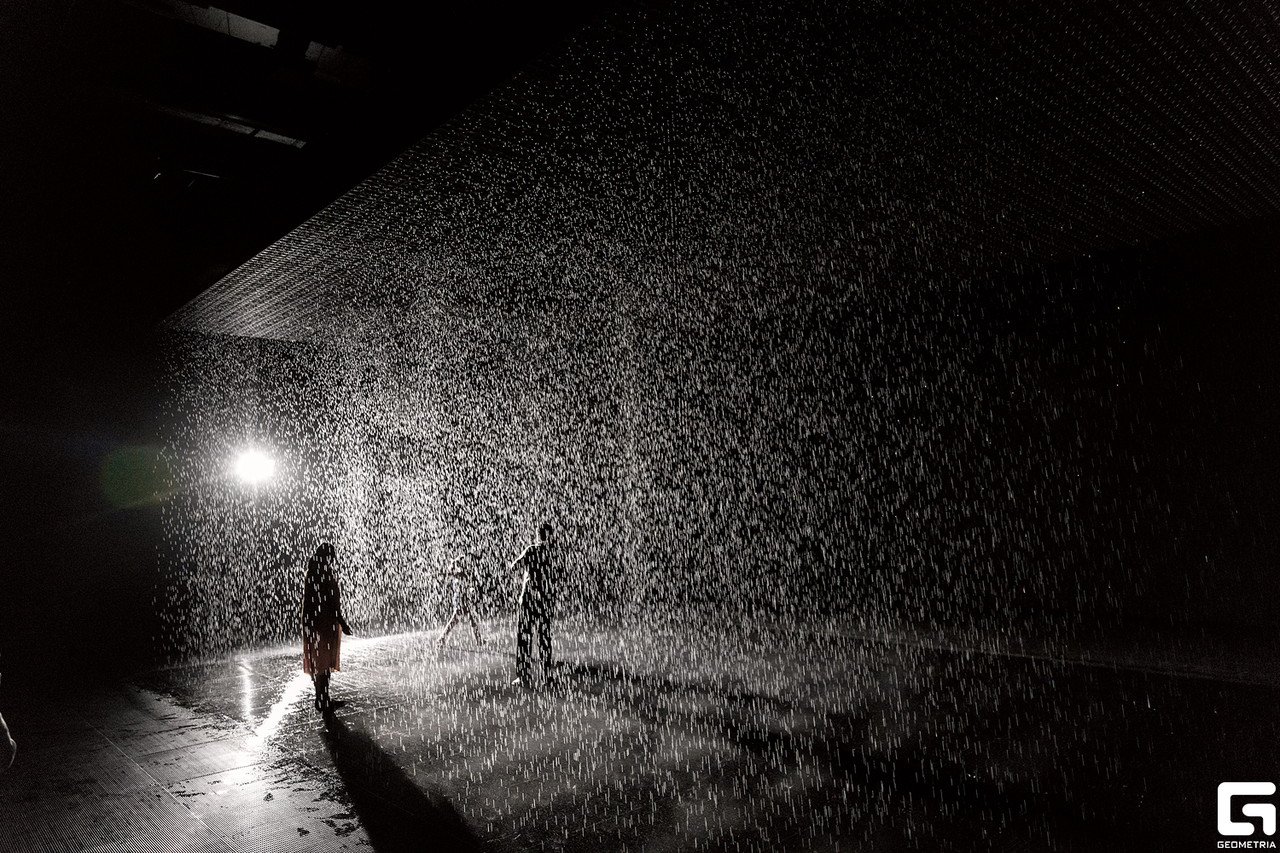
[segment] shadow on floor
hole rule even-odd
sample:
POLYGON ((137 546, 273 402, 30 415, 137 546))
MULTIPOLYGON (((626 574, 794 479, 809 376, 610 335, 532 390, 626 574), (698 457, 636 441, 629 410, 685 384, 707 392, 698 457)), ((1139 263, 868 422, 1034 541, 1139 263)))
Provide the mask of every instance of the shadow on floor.
POLYGON ((480 853, 484 848, 449 801, 424 792, 369 735, 352 729, 334 715, 327 715, 325 723, 324 739, 338 773, 374 849, 380 853, 398 853, 412 851, 444 851, 448 853, 480 853))

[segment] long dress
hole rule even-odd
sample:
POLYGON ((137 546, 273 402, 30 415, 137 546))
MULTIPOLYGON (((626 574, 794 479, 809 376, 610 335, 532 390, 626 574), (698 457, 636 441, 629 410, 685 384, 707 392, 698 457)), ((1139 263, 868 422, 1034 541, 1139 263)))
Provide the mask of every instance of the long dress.
POLYGON ((340 590, 336 579, 331 572, 308 573, 304 590, 302 607, 303 671, 309 674, 320 674, 340 670, 341 620, 340 590))

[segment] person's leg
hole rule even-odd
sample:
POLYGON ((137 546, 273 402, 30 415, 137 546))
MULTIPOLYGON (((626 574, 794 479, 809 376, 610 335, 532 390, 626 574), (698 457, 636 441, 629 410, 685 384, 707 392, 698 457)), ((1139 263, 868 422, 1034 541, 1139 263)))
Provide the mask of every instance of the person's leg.
POLYGON ((518 617, 516 661, 516 668, 517 678, 527 686, 530 684, 530 673, 533 621, 530 614, 522 609, 518 617))
POLYGON ((460 619, 461 614, 459 610, 455 609, 440 638, 439 645, 443 647, 449 634, 460 619))
POLYGON ((467 613, 477 644, 483 645, 484 641, 479 628, 479 624, 475 613, 468 607, 467 613))
POLYGON ((552 664, 551 647, 551 617, 547 614, 541 614, 539 620, 539 647, 544 679, 550 676, 552 664))
POLYGON ((326 671, 317 674, 316 678, 318 702, 321 710, 324 711, 330 709, 331 703, 329 690, 330 672, 326 671))

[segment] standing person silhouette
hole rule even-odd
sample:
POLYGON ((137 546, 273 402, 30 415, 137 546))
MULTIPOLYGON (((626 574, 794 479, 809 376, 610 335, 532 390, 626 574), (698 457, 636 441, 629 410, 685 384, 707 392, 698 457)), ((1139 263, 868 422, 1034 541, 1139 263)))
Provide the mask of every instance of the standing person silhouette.
POLYGON ((445 571, 452 598, 452 615, 439 640, 438 644, 441 649, 445 648, 447 638, 465 612, 470 622, 477 644, 483 645, 484 641, 479 629, 478 621, 474 611, 475 600, 478 590, 478 579, 475 565, 476 555, 474 551, 464 551, 453 560, 445 571))
POLYGON ((559 566, 551 523, 545 522, 539 526, 537 541, 527 547, 511 566, 511 572, 521 571, 522 576, 518 607, 516 678, 512 683, 521 686, 532 686, 531 675, 533 634, 537 631, 540 656, 545 679, 551 668, 551 623, 555 602, 555 590, 559 566))
POLYGON ((340 670, 341 634, 353 634, 343 615, 335 564, 336 554, 333 544, 326 542, 320 545, 308 563, 305 579, 301 611, 301 622, 303 653, 303 671, 311 675, 315 689, 314 708, 328 714, 338 703, 332 701, 329 694, 330 673, 340 670))

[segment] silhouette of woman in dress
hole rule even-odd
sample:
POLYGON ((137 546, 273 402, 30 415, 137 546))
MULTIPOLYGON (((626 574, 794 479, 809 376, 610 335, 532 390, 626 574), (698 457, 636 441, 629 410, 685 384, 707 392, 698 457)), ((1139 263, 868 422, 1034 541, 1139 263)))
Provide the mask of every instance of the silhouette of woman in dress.
POLYGON ((301 627, 303 651, 303 671, 311 675, 315 689, 315 710, 328 713, 335 705, 329 694, 330 673, 340 670, 341 634, 353 634, 343 615, 335 564, 336 554, 332 544, 325 542, 320 545, 308 563, 304 586, 301 611, 301 627))

